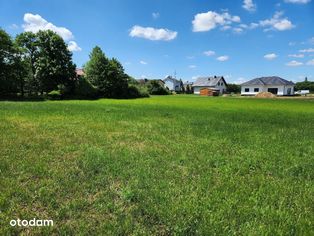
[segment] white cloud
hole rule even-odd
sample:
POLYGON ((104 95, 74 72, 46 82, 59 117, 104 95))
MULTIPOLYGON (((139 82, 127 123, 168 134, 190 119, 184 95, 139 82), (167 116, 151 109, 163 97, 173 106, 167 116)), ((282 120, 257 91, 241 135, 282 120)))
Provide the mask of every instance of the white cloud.
POLYGON ((133 26, 131 30, 129 35, 132 37, 137 37, 155 41, 159 40, 168 41, 175 39, 177 36, 177 32, 162 28, 158 29, 150 27, 143 27, 139 26, 135 25, 137 26, 133 26))
POLYGON ((245 29, 254 29, 258 27, 260 25, 256 23, 250 23, 249 25, 245 24, 240 24, 239 27, 245 29))
POLYGON ((300 53, 310 53, 314 52, 314 48, 309 48, 307 49, 299 50, 300 53))
POLYGON ((312 1, 310 0, 285 0, 286 3, 291 3, 302 4, 306 4, 312 1))
POLYGON ((196 69, 197 66, 195 65, 189 65, 189 69, 196 69))
POLYGON ((260 21, 259 25, 262 27, 268 27, 270 28, 266 28, 265 31, 274 30, 282 31, 289 30, 295 27, 292 23, 288 18, 282 18, 283 14, 284 14, 283 11, 277 11, 271 19, 267 19, 262 21, 260 21))
POLYGON ((309 61, 308 60, 307 65, 309 65, 314 66, 314 59, 313 59, 309 61))
POLYGON ((224 31, 228 30, 232 28, 230 25, 226 25, 220 28, 223 32, 224 31))
POLYGON ((303 54, 289 54, 288 57, 299 58, 304 58, 305 55, 303 54))
POLYGON ((290 67, 295 67, 304 65, 302 64, 304 63, 297 61, 293 60, 293 61, 288 62, 286 65, 290 67))
POLYGON ((160 17, 160 13, 158 12, 154 12, 153 14, 152 12, 152 16, 154 19, 158 19, 160 17))
POLYGON ((254 10, 255 12, 257 7, 256 4, 253 3, 253 0, 245 0, 243 1, 243 5, 242 7, 248 11, 253 12, 254 10))
POLYGON ((222 62, 227 61, 229 60, 229 56, 221 56, 216 58, 217 60, 222 62))
POLYGON ((208 50, 210 51, 204 51, 203 54, 207 56, 212 56, 216 54, 214 51, 208 50))
POLYGON ((309 38, 309 43, 312 44, 314 44, 314 38, 313 36, 310 40, 309 38))
POLYGON ((82 50, 77 44, 75 41, 69 41, 68 46, 68 50, 73 52, 74 51, 82 51, 82 50))
POLYGON ((29 31, 35 33, 36 33, 41 30, 51 30, 55 32, 59 35, 65 40, 67 41, 74 38, 74 37, 71 31, 64 27, 58 27, 51 23, 46 20, 39 15, 37 14, 35 15, 30 13, 26 13, 24 16, 24 20, 25 24, 23 24, 24 31, 29 31))
POLYGON ((195 32, 202 32, 209 31, 216 28, 218 25, 221 26, 225 26, 234 23, 239 23, 241 20, 239 16, 234 16, 230 15, 227 11, 221 14, 211 11, 207 11, 209 12, 196 14, 193 21, 192 20, 193 30, 195 32))
POLYGON ((272 53, 264 55, 264 58, 267 60, 273 60, 277 58, 278 57, 275 53, 272 53))
POLYGON ((149 64, 145 61, 141 60, 140 63, 140 64, 145 65, 149 64))
POLYGON ((240 34, 244 31, 243 30, 242 28, 235 27, 237 28, 233 28, 233 32, 239 34, 240 34))

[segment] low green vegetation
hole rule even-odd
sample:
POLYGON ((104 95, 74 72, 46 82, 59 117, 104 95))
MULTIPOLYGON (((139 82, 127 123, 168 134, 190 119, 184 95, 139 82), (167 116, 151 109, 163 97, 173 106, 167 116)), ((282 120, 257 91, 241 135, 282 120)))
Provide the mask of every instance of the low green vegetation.
POLYGON ((311 92, 309 93, 314 93, 314 81, 309 81, 307 77, 306 77, 304 81, 301 82, 297 82, 295 88, 296 91, 301 90, 308 90, 311 92))
POLYGON ((314 100, 271 100, 243 98, 212 98, 183 95, 171 96, 158 96, 146 99, 128 100, 65 101, 27 102, 0 102, 0 235, 211 235, 314 235, 314 100), (10 227, 9 220, 18 219, 53 219, 54 227, 31 228, 10 227))

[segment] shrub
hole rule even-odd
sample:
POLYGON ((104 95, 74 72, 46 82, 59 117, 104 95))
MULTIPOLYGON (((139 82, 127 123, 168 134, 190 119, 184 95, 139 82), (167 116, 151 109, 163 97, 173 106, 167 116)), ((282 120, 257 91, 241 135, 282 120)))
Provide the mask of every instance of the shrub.
POLYGON ((148 92, 144 87, 140 87, 135 85, 129 85, 127 94, 127 98, 138 98, 149 97, 149 93, 148 92))
POLYGON ((152 80, 148 82, 147 86, 149 93, 149 94, 154 95, 169 95, 170 93, 170 91, 159 83, 160 82, 156 80, 152 80))
POLYGON ((61 100, 62 96, 61 92, 58 90, 54 90, 52 91, 47 94, 47 98, 51 100, 61 100))
POLYGON ((237 84, 227 84, 227 93, 234 93, 238 94, 236 93, 241 93, 241 86, 237 84))
POLYGON ((91 99, 95 99, 99 97, 99 93, 97 88, 92 85, 85 77, 80 77, 76 83, 75 85, 74 94, 75 97, 78 98, 85 99, 83 98, 91 99))

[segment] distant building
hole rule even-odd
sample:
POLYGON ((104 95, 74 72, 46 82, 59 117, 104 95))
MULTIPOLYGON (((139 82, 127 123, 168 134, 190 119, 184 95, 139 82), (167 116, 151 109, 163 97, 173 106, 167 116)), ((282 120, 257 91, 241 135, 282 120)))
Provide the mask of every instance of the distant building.
POLYGON ((227 88, 227 84, 223 76, 215 76, 213 77, 202 77, 198 78, 194 84, 193 83, 194 94, 200 94, 200 92, 201 90, 206 88, 212 90, 217 91, 217 93, 222 94, 226 92, 227 88))
POLYGON ((165 87, 169 89, 170 91, 181 92, 183 88, 183 85, 182 80, 178 80, 178 79, 172 77, 172 76, 168 76, 163 80, 165 84, 165 87))
POLYGON ((292 82, 276 76, 271 76, 273 77, 265 77, 257 78, 241 84, 241 95, 253 96, 261 92, 269 92, 275 95, 282 96, 289 95, 293 95, 294 93, 294 88, 295 84, 292 82))
POLYGON ((77 78, 84 76, 85 74, 83 70, 84 69, 80 69, 78 68, 75 70, 77 78))

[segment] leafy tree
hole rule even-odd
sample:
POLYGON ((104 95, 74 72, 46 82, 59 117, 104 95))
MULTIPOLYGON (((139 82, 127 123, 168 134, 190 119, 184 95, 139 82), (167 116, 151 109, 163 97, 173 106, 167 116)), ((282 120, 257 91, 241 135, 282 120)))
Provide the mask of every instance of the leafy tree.
POLYGON ((241 91, 241 86, 237 84, 227 84, 227 92, 230 93, 240 93, 241 91))
POLYGON ((186 86, 185 93, 188 94, 192 94, 193 93, 193 89, 191 84, 187 84, 186 86))
POLYGON ((84 70, 86 74, 86 78, 90 81, 92 85, 98 88, 102 91, 104 90, 104 81, 106 80, 107 76, 107 71, 109 63, 109 61, 103 52, 100 47, 96 46, 97 47, 94 47, 90 55, 90 59, 86 64, 84 68, 84 70))
POLYGON ((314 93, 314 82, 310 81, 309 82, 306 76, 305 81, 301 82, 297 82, 295 86, 295 90, 310 90, 311 93, 314 93))
POLYGON ((20 53, 23 55, 22 60, 23 63, 25 67, 29 67, 28 68, 27 72, 28 78, 26 82, 25 80, 27 88, 31 94, 32 90, 33 91, 39 92, 39 82, 36 78, 35 75, 36 71, 35 64, 37 59, 39 55, 38 39, 36 34, 31 32, 25 32, 18 35, 17 36, 15 40, 15 43, 19 49, 20 53))
POLYGON ((58 89, 58 85, 69 86, 72 79, 76 77, 75 70, 76 66, 72 61, 72 53, 68 50, 67 46, 64 41, 59 35, 49 29, 48 31, 40 31, 37 33, 38 41, 38 56, 35 63, 35 77, 39 79, 41 92, 49 92, 53 90, 58 89))
POLYGON ((104 93, 106 97, 114 98, 118 98, 127 97, 128 81, 128 75, 125 74, 124 69, 120 62, 117 59, 113 58, 109 61, 107 79, 104 84, 104 93))
POLYGON ((100 47, 96 46, 92 51, 90 55, 90 59, 85 66, 86 77, 90 81, 92 85, 98 88, 102 96, 110 98, 116 98, 127 97, 128 83, 129 76, 125 74, 124 69, 120 62, 114 58, 109 60, 102 51, 100 47))
POLYGON ((12 72, 16 82, 16 85, 22 97, 24 97, 25 91, 25 89, 30 88, 29 84, 31 76, 31 71, 29 62, 25 59, 23 51, 18 45, 14 44, 14 55, 13 59, 14 61, 12 69, 12 72))
POLYGON ((15 59, 14 54, 15 56, 15 51, 13 43, 11 38, 4 30, 0 29, 0 94, 8 94, 13 93, 17 91, 17 81, 14 73, 15 59))
POLYGON ((180 89, 181 91, 179 92, 185 93, 186 91, 182 80, 180 78, 180 89))

